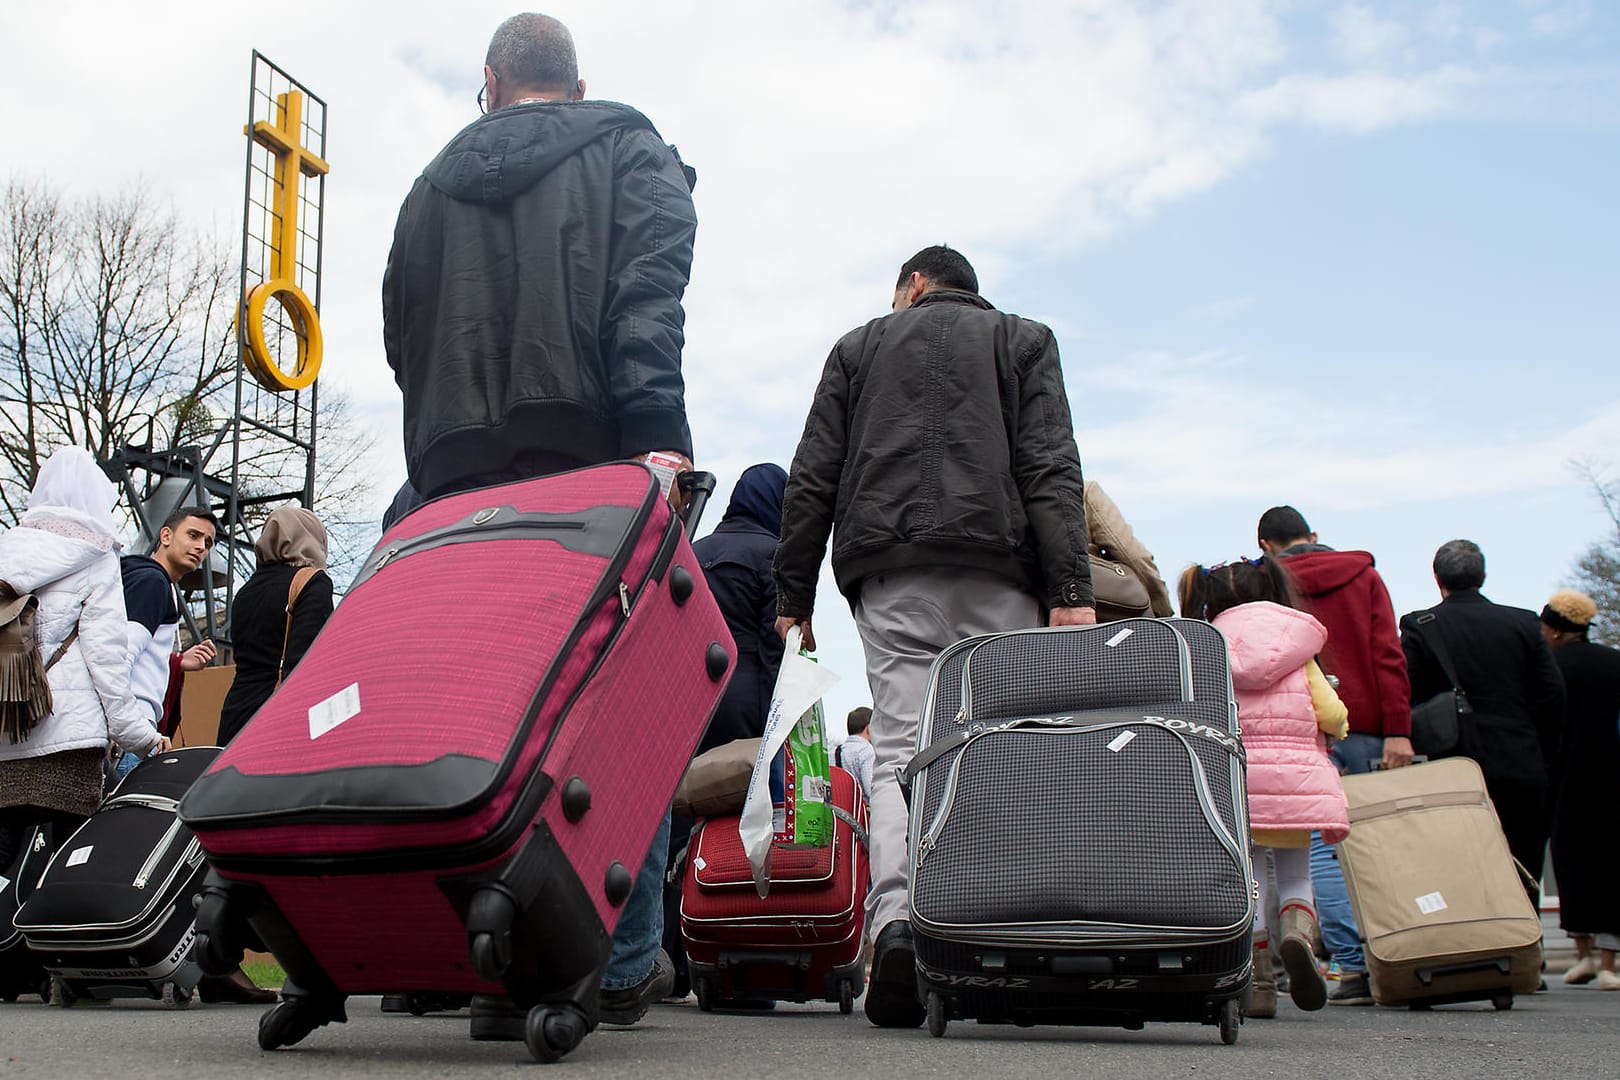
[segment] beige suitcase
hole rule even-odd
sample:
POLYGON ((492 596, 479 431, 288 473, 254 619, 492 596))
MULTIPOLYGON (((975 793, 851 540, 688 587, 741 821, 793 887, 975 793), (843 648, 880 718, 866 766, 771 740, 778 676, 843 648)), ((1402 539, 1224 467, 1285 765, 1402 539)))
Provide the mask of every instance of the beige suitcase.
POLYGON ((1364 945, 1373 997, 1379 1004, 1425 1008, 1429 1005, 1488 999, 1499 1009, 1511 1008, 1514 994, 1534 992, 1541 983, 1541 923, 1522 885, 1521 870, 1511 855, 1477 763, 1464 757, 1343 778, 1351 825, 1349 836, 1339 846, 1340 862, 1364 945))

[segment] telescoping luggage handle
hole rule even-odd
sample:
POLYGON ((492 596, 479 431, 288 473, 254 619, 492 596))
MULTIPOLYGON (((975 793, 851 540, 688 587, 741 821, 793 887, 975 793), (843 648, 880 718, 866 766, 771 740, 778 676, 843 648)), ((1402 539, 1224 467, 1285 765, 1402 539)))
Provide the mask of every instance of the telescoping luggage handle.
POLYGON ((690 540, 694 536, 704 510, 717 485, 716 477, 711 473, 704 471, 688 471, 678 475, 675 481, 681 492, 687 496, 686 506, 681 515, 690 540))

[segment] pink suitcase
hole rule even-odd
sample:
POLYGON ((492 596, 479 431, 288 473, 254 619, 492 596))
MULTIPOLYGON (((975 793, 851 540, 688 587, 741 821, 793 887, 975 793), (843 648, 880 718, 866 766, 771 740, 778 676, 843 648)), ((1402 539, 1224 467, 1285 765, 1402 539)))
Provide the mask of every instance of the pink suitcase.
MULTIPOLYGON (((249 943, 267 946, 288 972, 282 1001, 260 1021, 262 1047, 290 1045, 325 1023, 342 1020, 348 994, 389 991, 508 994, 530 1011, 528 1044, 537 1058, 555 1061, 597 1025, 596 990, 618 915, 686 765, 723 691, 735 658, 734 645, 681 527, 644 465, 616 464, 439 498, 411 514, 384 536, 300 665, 186 796, 180 810, 214 867, 198 913, 198 959, 206 972, 229 972, 249 943)), ((714 478, 702 475, 688 517, 694 522, 714 478)))

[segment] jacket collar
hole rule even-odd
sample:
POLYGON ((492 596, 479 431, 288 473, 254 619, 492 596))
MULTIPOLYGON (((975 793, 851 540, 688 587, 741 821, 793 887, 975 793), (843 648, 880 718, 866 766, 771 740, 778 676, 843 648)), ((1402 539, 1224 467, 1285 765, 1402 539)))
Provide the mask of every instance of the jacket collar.
POLYGON ((975 293, 950 289, 939 289, 926 293, 917 299, 910 307, 914 308, 931 303, 960 303, 984 309, 994 310, 994 306, 987 300, 975 293))
POLYGON ((1441 604, 1460 604, 1491 603, 1478 589, 1453 591, 1443 600, 1441 604))

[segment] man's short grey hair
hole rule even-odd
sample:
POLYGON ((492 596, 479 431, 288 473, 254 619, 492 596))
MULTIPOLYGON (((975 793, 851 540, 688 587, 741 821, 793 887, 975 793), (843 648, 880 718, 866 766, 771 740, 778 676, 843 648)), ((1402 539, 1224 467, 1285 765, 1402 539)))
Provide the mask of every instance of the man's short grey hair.
POLYGON ((491 40, 485 62, 502 82, 510 87, 537 90, 572 90, 578 82, 578 66, 574 42, 568 28, 554 17, 536 13, 523 13, 509 18, 498 27, 491 40))
POLYGON ((1472 541, 1459 539, 1447 542, 1437 550, 1433 563, 1433 570, 1438 583, 1448 591, 1457 591, 1480 588, 1486 579, 1485 558, 1479 546, 1472 541))

